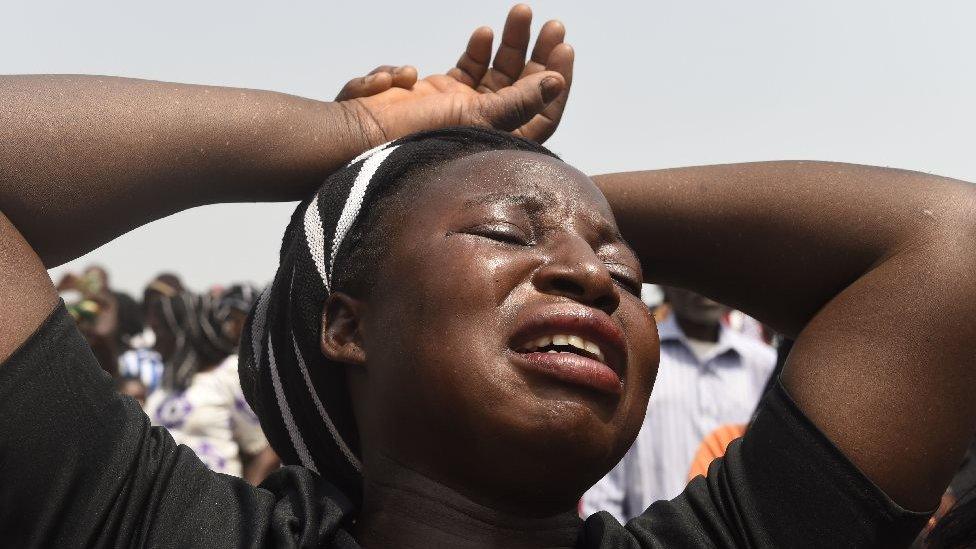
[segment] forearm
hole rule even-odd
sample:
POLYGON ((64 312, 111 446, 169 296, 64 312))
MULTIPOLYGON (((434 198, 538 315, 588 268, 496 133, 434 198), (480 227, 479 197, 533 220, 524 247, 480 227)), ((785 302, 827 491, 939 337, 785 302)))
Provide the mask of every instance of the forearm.
POLYGON ((973 194, 970 184, 916 172, 837 163, 785 161, 684 168, 603 175, 594 178, 609 200, 622 231, 642 260, 646 280, 689 287, 749 312, 790 336, 795 336, 819 309, 847 286, 891 255, 957 227, 972 206, 973 194))
POLYGON ((216 202, 296 200, 310 193, 329 173, 370 145, 361 132, 353 131, 357 121, 343 106, 270 92, 92 76, 13 76, 0 79, 0 209, 16 226, 49 267, 82 254, 135 227, 187 208, 216 202))
POLYGON ((801 410, 858 467, 900 505, 922 510, 934 507, 960 461, 976 420, 976 371, 973 367, 976 305, 976 192, 970 184, 913 172, 839 164, 798 162, 776 162, 621 174, 597 178, 616 213, 624 234, 636 247, 649 280, 689 287, 746 311, 797 340, 782 375, 784 385, 801 410))

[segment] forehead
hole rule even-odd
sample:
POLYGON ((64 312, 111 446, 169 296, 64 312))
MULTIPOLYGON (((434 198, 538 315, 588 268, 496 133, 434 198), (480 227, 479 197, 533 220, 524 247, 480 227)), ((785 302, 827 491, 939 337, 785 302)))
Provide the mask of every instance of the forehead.
POLYGON ((533 152, 504 150, 482 152, 447 163, 430 173, 425 188, 440 203, 450 203, 459 207, 472 204, 503 201, 507 198, 529 197, 538 208, 552 212, 557 210, 566 215, 583 214, 614 224, 612 212, 604 196, 589 177, 561 160, 533 152))

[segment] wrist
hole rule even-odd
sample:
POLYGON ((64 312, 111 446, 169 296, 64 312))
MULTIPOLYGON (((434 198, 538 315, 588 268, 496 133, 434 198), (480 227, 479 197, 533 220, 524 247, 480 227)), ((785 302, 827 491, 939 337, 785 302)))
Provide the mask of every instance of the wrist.
POLYGON ((360 99, 352 99, 333 103, 337 109, 341 110, 348 143, 355 149, 355 153, 350 156, 349 160, 368 150, 388 142, 390 138, 371 112, 360 99))
POLYGON ((224 153, 211 155, 210 160, 221 157, 217 164, 226 167, 229 173, 222 173, 215 183, 204 189, 194 188, 192 194, 201 204, 238 201, 287 201, 304 199, 316 190, 326 177, 363 152, 388 141, 385 133, 367 108, 358 100, 325 102, 281 94, 262 94, 261 107, 228 126, 224 153))
POLYGON ((295 117, 284 124, 290 134, 287 160, 290 170, 295 170, 293 178, 287 178, 283 181, 295 181, 295 189, 287 189, 291 199, 303 199, 316 190, 328 176, 364 152, 388 141, 384 132, 369 111, 357 100, 326 102, 306 100, 311 104, 294 111, 295 117))
POLYGON ((383 142, 380 131, 362 107, 348 102, 326 102, 284 95, 285 101, 262 111, 263 119, 258 119, 258 124, 234 129, 235 134, 254 136, 234 151, 239 172, 232 190, 234 196, 227 196, 226 188, 211 202, 244 201, 287 201, 304 199, 316 190, 329 175, 363 152, 383 142))

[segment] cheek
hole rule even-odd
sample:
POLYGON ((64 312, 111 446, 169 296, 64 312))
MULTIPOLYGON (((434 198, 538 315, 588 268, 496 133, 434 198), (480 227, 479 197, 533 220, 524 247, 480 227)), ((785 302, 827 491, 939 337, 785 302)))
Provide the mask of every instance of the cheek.
POLYGON ((629 446, 643 422, 649 397, 652 391, 658 369, 659 359, 659 340, 655 322, 652 315, 645 305, 636 298, 627 298, 621 304, 618 316, 628 340, 628 368, 625 380, 624 394, 618 414, 621 422, 621 436, 628 438, 625 446, 629 446))
POLYGON ((554 452, 576 458, 576 468, 585 469, 627 450, 642 422, 657 366, 657 338, 653 319, 641 301, 627 297, 616 316, 627 334, 630 359, 624 394, 610 409, 558 390, 551 395, 526 381, 508 358, 508 338, 518 311, 540 296, 528 280, 539 259, 527 253, 496 249, 459 234, 397 253, 396 265, 388 265, 389 280, 382 280, 381 314, 371 326, 380 345, 368 345, 369 366, 378 373, 370 378, 386 437, 415 447, 418 439, 427 440, 433 448, 447 439, 482 455, 504 458, 517 449, 527 455, 548 455, 554 452), (383 421, 394 416, 397 422, 383 421))
POLYGON ((515 390, 519 380, 503 361, 510 315, 519 306, 511 302, 511 295, 530 269, 525 259, 514 258, 488 246, 476 246, 464 235, 436 236, 440 240, 397 253, 398 260, 383 271, 402 274, 399 280, 382 281, 382 287, 392 289, 380 298, 384 303, 371 331, 377 334, 380 344, 366 349, 372 364, 374 356, 391 367, 383 368, 384 386, 390 391, 388 403, 400 407, 411 407, 419 413, 431 414, 452 405, 459 415, 471 409, 487 410, 515 390))

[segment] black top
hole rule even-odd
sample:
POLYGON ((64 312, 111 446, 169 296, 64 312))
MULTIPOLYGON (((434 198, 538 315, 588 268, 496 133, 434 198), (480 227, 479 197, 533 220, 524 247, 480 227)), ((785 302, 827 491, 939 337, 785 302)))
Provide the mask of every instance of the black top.
MULTIPOLYGON (((210 472, 187 447, 176 445, 165 429, 153 428, 134 400, 116 394, 111 380, 100 368, 63 306, 59 306, 40 329, 0 369, 0 544, 11 547, 138 546, 206 547, 359 547, 348 533, 351 513, 347 500, 330 484, 302 467, 284 467, 255 489, 240 479, 210 472)), ((726 458, 712 463, 708 477, 697 477, 677 499, 655 503, 642 515, 623 526, 604 511, 580 522, 579 548, 702 547, 907 547, 929 515, 909 512, 896 505, 848 461, 803 415, 778 383, 764 399, 761 412, 745 438, 730 445, 726 458)))

